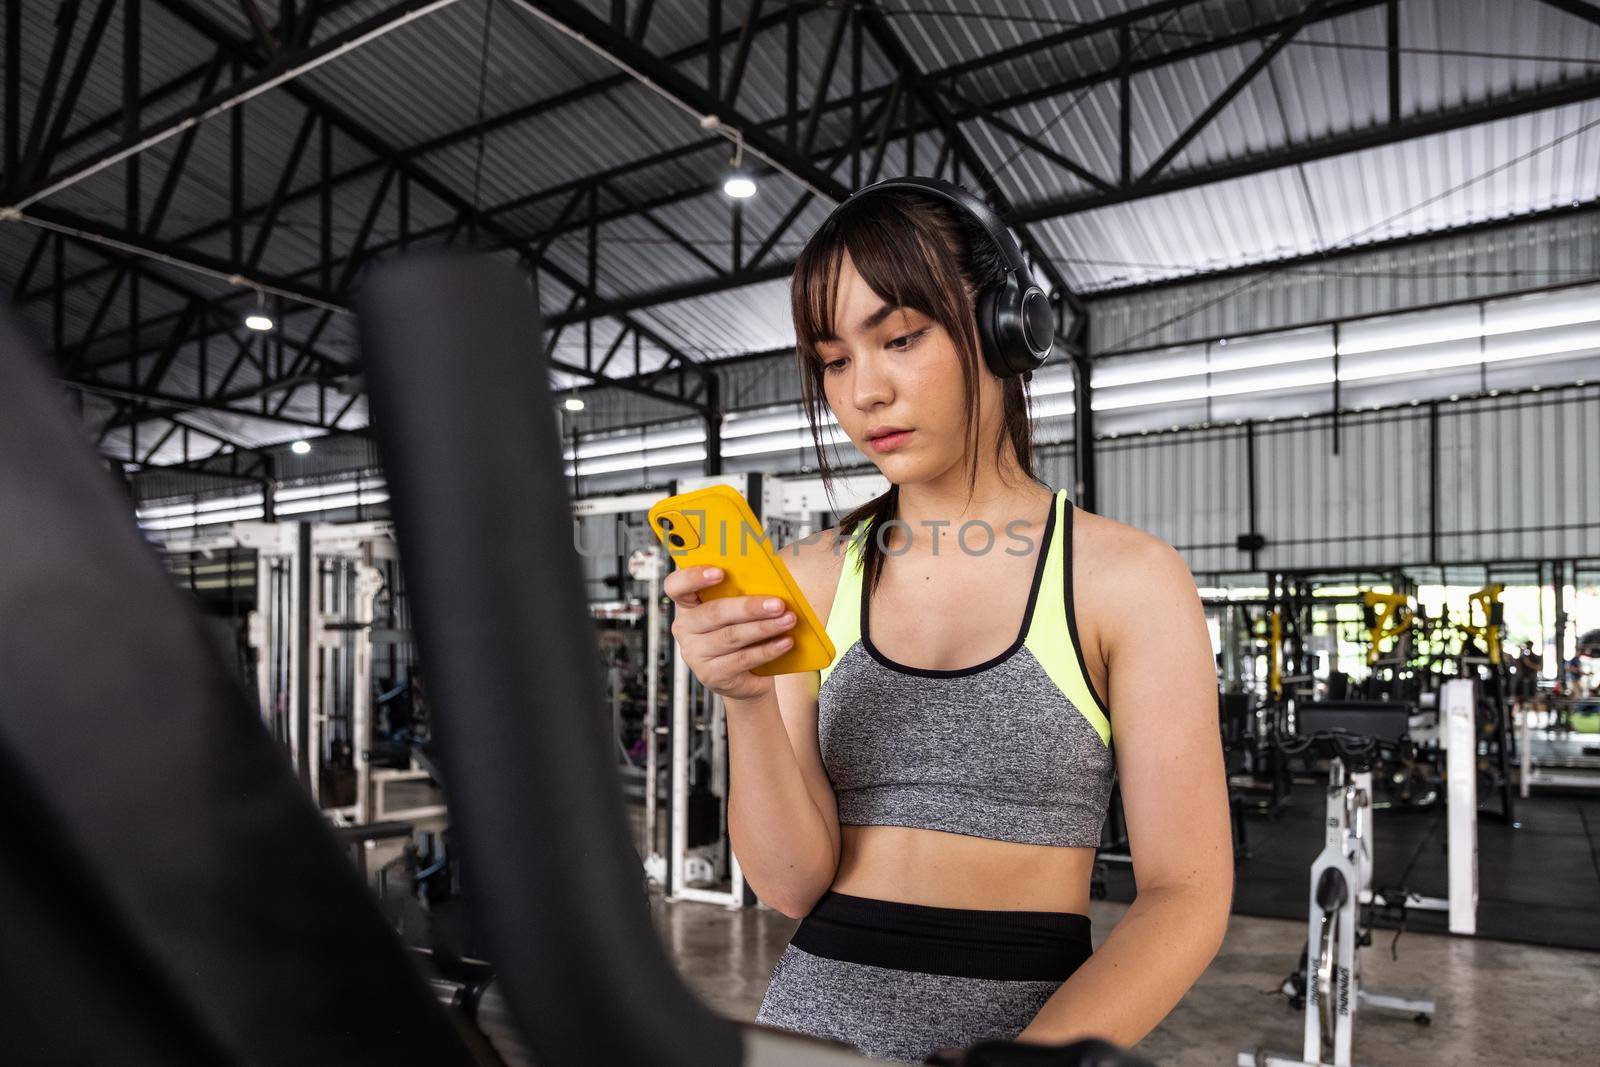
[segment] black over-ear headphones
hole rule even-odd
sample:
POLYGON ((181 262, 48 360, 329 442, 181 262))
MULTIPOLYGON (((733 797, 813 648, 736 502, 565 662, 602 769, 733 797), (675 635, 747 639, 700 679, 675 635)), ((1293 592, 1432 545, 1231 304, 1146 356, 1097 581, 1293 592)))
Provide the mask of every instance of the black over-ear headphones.
POLYGON ((941 179, 917 176, 883 179, 856 191, 843 203, 872 192, 898 188, 909 189, 939 198, 976 219, 991 236, 1005 263, 1004 278, 984 287, 976 296, 976 319, 985 361, 997 378, 1029 375, 1051 356, 1054 336, 1054 313, 1042 289, 1032 279, 1017 243, 1004 223, 983 201, 960 186, 941 179))

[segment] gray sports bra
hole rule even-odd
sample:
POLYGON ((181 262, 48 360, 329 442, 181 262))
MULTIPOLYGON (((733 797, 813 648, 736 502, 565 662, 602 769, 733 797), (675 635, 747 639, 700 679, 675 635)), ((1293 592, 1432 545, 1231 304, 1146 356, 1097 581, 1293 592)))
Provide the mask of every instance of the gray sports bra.
POLYGON ((870 596, 862 577, 861 550, 868 532, 864 526, 851 536, 827 626, 837 657, 822 671, 818 726, 821 757, 836 794, 840 824, 910 826, 1015 842, 1094 848, 1099 844, 1113 779, 1109 710, 1088 682, 1072 611, 1071 554, 1072 504, 1059 489, 1046 524, 1020 631, 1008 649, 985 662, 966 668, 940 670, 911 667, 890 660, 873 646, 870 636, 870 596))

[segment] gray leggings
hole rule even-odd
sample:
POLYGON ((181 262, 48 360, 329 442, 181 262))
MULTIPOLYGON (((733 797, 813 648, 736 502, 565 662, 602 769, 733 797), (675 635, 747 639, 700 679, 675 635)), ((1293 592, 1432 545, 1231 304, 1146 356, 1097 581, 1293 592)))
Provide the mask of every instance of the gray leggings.
POLYGON ((828 891, 808 914, 777 962, 756 1019, 758 1023, 844 1042, 870 1056, 892 1062, 919 1063, 934 1050, 989 1039, 1013 1039, 1035 1016, 1058 987, 1092 953, 1088 917, 1068 913, 955 909, 862 898, 828 891))

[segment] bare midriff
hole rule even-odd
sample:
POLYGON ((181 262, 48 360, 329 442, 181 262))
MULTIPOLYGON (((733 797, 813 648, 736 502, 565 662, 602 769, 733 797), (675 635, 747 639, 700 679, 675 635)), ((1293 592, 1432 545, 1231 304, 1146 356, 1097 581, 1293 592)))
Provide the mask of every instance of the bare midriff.
POLYGON ((844 825, 841 829, 841 862, 831 890, 842 894, 930 906, 984 910, 1065 912, 1086 915, 1095 849, 1005 842, 940 831, 896 826, 844 825))

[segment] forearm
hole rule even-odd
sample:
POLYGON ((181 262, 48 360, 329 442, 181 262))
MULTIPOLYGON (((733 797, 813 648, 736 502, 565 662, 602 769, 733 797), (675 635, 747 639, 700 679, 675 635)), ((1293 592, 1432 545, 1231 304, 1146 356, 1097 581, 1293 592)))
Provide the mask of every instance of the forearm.
POLYGON ((1133 1046, 1161 1022, 1208 966, 1220 946, 1227 926, 1228 894, 1189 887, 1142 889, 1124 916, 1093 955, 1051 997, 1017 1040, 1047 1045, 1095 1036, 1125 1047, 1133 1046))
POLYGON ((769 695, 754 703, 727 701, 729 772, 729 837, 745 878, 762 901, 792 917, 802 917, 832 881, 836 865, 834 848, 822 816, 805 785, 774 696, 769 695))

